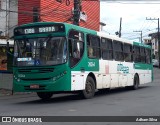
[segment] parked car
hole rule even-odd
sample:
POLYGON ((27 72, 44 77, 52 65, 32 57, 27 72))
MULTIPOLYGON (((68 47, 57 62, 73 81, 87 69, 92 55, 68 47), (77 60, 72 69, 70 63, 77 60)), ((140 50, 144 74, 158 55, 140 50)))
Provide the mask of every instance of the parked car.
POLYGON ((154 67, 158 67, 159 65, 159 61, 156 59, 152 59, 152 62, 154 67))

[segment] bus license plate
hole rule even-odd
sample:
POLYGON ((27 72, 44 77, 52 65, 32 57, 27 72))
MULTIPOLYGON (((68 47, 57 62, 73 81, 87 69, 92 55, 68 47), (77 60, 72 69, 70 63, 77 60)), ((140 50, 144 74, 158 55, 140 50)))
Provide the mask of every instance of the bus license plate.
POLYGON ((39 89, 39 85, 30 85, 30 89, 39 89))

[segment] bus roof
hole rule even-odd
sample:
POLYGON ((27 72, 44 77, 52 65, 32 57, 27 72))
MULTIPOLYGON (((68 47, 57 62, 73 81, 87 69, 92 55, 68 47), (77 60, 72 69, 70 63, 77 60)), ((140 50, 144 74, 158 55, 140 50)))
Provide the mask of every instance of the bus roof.
POLYGON ((98 36, 111 39, 114 40, 121 41, 125 43, 133 44, 133 41, 128 40, 123 38, 120 38, 114 35, 110 35, 103 32, 98 32, 98 36))
POLYGON ((141 43, 132 41, 122 38, 120 38, 114 35, 110 35, 103 32, 98 32, 98 36, 111 39, 113 40, 122 41, 122 42, 131 44, 139 46, 143 46, 143 47, 151 49, 151 47, 152 46, 141 43))

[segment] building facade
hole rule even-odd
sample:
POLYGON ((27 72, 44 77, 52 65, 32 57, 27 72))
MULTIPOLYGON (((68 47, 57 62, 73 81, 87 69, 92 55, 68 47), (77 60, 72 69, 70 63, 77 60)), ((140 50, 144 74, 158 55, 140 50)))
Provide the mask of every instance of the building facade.
POLYGON ((0 0, 0 10, 1 8, 0 13, 0 38, 9 38, 13 36, 13 29, 17 26, 18 22, 18 0, 0 0))
MULTIPOLYGON (((30 1, 24 0, 19 0, 18 5, 18 25, 21 25, 26 23, 37 22, 60 22, 73 23, 73 15, 74 5, 73 0, 34 0, 30 1)), ((81 13, 80 26, 98 31, 99 31, 100 27, 100 1, 98 0, 93 0, 95 1, 89 0, 85 0, 81 2, 81 13)))
POLYGON ((148 35, 152 38, 151 39, 152 50, 155 58, 158 59, 159 58, 158 55, 158 45, 159 47, 158 40, 158 36, 157 38, 158 34, 159 33, 152 33, 148 35))

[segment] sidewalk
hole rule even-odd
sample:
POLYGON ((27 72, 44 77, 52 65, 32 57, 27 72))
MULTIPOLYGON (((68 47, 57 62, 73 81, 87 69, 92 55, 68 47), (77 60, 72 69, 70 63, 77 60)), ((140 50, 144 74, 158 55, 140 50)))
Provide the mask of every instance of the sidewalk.
POLYGON ((12 91, 10 90, 0 88, 0 96, 7 96, 12 95, 12 91))
POLYGON ((20 92, 12 93, 12 91, 10 90, 0 88, 0 97, 5 97, 18 96, 23 95, 21 96, 26 95, 36 95, 34 93, 30 92, 20 92))

